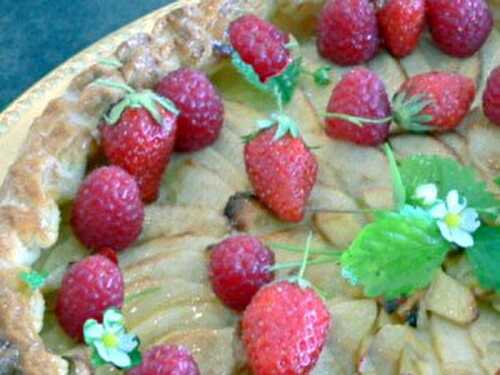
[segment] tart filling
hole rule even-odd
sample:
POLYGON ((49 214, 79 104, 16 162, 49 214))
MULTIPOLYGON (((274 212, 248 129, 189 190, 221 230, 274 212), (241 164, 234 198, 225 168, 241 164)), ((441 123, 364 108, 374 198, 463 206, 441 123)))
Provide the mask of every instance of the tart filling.
MULTIPOLYGON (((443 54, 425 34, 414 52, 400 61, 382 50, 364 66, 380 76, 391 98, 409 77, 436 70, 459 73, 473 80, 478 92, 464 120, 454 131, 429 135, 410 133, 392 125, 386 147, 368 147, 329 137, 325 131, 325 114, 332 91, 351 68, 336 66, 319 56, 314 38, 314 17, 321 9, 319 2, 307 1, 298 13, 291 2, 273 12, 254 4, 261 14, 298 39, 291 47, 292 84, 283 86, 278 79, 265 85, 232 50, 232 58, 216 53, 208 57, 196 55, 197 48, 180 57, 185 65, 210 66, 210 79, 220 93, 224 108, 224 123, 214 143, 194 153, 174 153, 163 176, 156 201, 145 206, 143 227, 139 238, 117 255, 125 286, 122 310, 107 310, 103 323, 88 320, 83 331, 88 346, 75 342, 61 328, 54 313, 59 288, 69 265, 92 254, 74 235, 71 224, 74 197, 83 177, 106 163, 95 130, 124 95, 123 90, 96 83, 97 77, 142 88, 153 87, 162 76, 179 64, 171 58, 155 64, 140 66, 141 58, 154 56, 160 42, 137 38, 124 44, 115 55, 116 67, 97 65, 77 78, 68 92, 79 91, 80 100, 70 112, 57 108, 70 102, 68 97, 55 100, 27 142, 27 149, 52 147, 41 156, 23 155, 4 184, 0 217, 2 228, 19 227, 13 235, 7 229, 0 239, 2 262, 2 303, 0 309, 9 325, 19 319, 14 334, 6 328, 6 366, 20 360, 26 371, 46 367, 50 372, 93 371, 108 373, 134 365, 136 347, 142 351, 159 344, 181 345, 190 350, 202 374, 251 373, 239 326, 241 315, 223 305, 211 288, 208 265, 213 245, 238 232, 255 236, 275 253, 275 279, 288 279, 298 274, 321 294, 331 319, 327 340, 310 374, 495 373, 500 367, 500 315, 499 282, 494 270, 500 259, 494 251, 498 246, 498 176, 500 172, 500 128, 490 123, 479 108, 489 72, 500 63, 500 33, 494 28, 479 53, 462 60, 443 54), (241 139, 255 130, 287 122, 285 134, 296 125, 318 164, 317 176, 301 220, 286 221, 253 193, 256 189, 246 173, 245 146, 241 139), (30 343, 25 344, 39 331, 47 352, 27 365, 30 343), (52 169, 36 163, 64 155, 64 161, 52 169), (71 121, 71 126, 58 127, 58 122, 71 121), (19 170, 37 173, 15 175, 19 170), (32 215, 35 205, 41 213, 32 215), (52 128, 42 127, 53 120, 52 128)), ((178 27, 173 21, 180 18, 194 35, 192 44, 202 43, 197 30, 210 2, 185 7, 159 22, 158 28, 178 27)), ((225 42, 223 32, 235 18, 239 4, 216 2, 222 13, 207 45, 225 42)), ((290 75, 290 67, 279 74, 290 75)), ((165 35, 183 36, 169 31, 165 35)))

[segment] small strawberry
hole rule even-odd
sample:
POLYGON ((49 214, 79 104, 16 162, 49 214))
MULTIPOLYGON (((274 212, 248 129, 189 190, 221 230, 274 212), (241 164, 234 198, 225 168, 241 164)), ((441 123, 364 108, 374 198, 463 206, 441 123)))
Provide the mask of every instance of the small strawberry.
POLYGON ((285 115, 278 114, 273 116, 273 119, 260 124, 262 129, 258 134, 245 145, 244 153, 246 169, 256 195, 260 201, 282 220, 294 222, 298 222, 303 219, 306 204, 316 180, 318 167, 315 157, 304 143, 298 132, 297 128, 293 121, 285 115))
POLYGON ((492 71, 488 79, 486 88, 483 97, 483 109, 485 114, 491 122, 499 126, 500 126, 500 67, 498 67, 492 71))
POLYGON ((326 341, 330 323, 330 315, 321 298, 311 288, 304 288, 286 281, 281 281, 261 288, 254 297, 243 314, 242 323, 242 338, 252 373, 256 375, 300 375, 307 374, 315 365, 326 341))
POLYGON ((239 311, 243 311, 257 291, 264 285, 272 281, 274 277, 273 273, 270 269, 275 263, 274 253, 267 248, 257 238, 247 235, 236 235, 221 242, 211 249, 209 269, 209 274, 214 291, 224 304, 233 309, 239 311))
POLYGON ((141 231, 144 218, 144 209, 137 184, 133 177, 119 167, 111 166, 97 169, 87 176, 81 185, 74 202, 71 217, 71 224, 74 232, 78 239, 86 246, 97 251, 109 247, 118 251, 127 247, 137 239, 141 231))
POLYGON ((353 142, 362 145, 377 145, 385 142, 389 134, 389 129, 391 109, 388 97, 383 83, 375 73, 365 68, 356 68, 345 74, 333 90, 327 108, 326 132, 329 136, 353 142), (363 117, 363 121, 357 122, 352 118, 363 117))
POLYGON ((292 60, 290 52, 286 45, 289 41, 289 36, 279 30, 272 24, 252 14, 248 14, 241 17, 232 22, 228 29, 231 46, 238 52, 241 59, 247 64, 251 65, 262 82, 266 82, 270 78, 281 74, 287 67, 292 60))
POLYGON ((148 90, 141 92, 137 92, 123 84, 124 89, 128 91, 127 96, 113 108, 105 124, 100 126, 102 137, 102 145, 105 155, 111 163, 119 166, 135 177, 138 183, 143 201, 147 203, 155 201, 157 197, 161 180, 173 150, 177 125, 176 121, 177 111, 174 105, 167 99, 161 97, 148 90))
POLYGON ((383 40, 385 48, 394 56, 400 58, 407 56, 416 48, 425 25, 425 0, 378 0, 377 16, 380 33, 383 40))
POLYGON ((321 11, 319 18, 317 36, 317 45, 320 55, 339 65, 353 65, 362 63, 367 61, 374 57, 378 50, 379 46, 379 38, 376 15, 373 4, 368 0, 328 0, 321 11))
POLYGON ((486 0, 427 0, 427 19, 433 40, 442 51, 450 55, 458 57, 467 57, 472 55, 479 50, 486 40, 493 27, 493 17, 486 0))
POLYGON ((441 72, 431 72, 417 75, 404 82, 393 100, 393 116, 394 122, 404 128, 415 131, 447 131, 453 129, 459 125, 469 111, 475 96, 476 90, 473 80, 457 73, 441 72))
POLYGON ((110 307, 121 308, 124 298, 124 281, 120 270, 117 265, 107 258, 100 255, 92 255, 70 266, 63 279, 57 298, 55 313, 62 327, 69 336, 81 341, 83 333, 82 328, 86 320, 91 319, 102 320, 103 313, 110 307))
POLYGON ((213 143, 217 138, 223 125, 224 117, 224 109, 222 100, 211 82, 202 72, 186 68, 182 68, 170 73, 160 81, 155 90, 159 94, 169 99, 176 105, 180 112, 177 122, 177 131, 175 145, 175 150, 183 152, 196 151, 213 143))
POLYGON ((188 350, 182 346, 166 345, 158 345, 150 349, 144 354, 142 364, 128 372, 128 375, 199 375, 200 373, 198 366, 194 359, 188 350))

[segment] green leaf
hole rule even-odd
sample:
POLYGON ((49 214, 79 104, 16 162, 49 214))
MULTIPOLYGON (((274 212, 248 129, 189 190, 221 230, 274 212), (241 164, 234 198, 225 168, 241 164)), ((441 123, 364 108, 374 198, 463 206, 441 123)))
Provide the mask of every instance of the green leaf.
POLYGON ((298 79, 301 72, 302 59, 299 57, 294 59, 280 75, 270 78, 266 82, 262 82, 252 66, 244 62, 236 51, 231 54, 232 63, 239 72, 244 76, 247 81, 260 90, 271 94, 275 95, 277 100, 285 104, 289 102, 293 96, 293 94, 298 83, 298 79))
POLYGON ((495 182, 499 187, 500 185, 500 176, 495 178, 495 182))
POLYGON ((91 359, 91 364, 94 368, 98 368, 108 363, 102 359, 97 352, 98 351, 94 349, 92 350, 91 359))
POLYGON ((388 144, 384 144, 384 150, 389 163, 392 180, 393 187, 394 205, 395 209, 399 210, 403 207, 406 202, 406 194, 405 187, 403 184, 402 178, 393 152, 391 148, 388 144))
POLYGON ((48 273, 45 272, 41 273, 33 270, 29 272, 21 272, 20 277, 20 279, 26 283, 30 289, 34 291, 41 288, 45 283, 47 276, 48 278, 48 273))
POLYGON ((138 366, 142 363, 142 355, 138 348, 137 348, 129 354, 130 359, 131 361, 131 365, 125 369, 128 370, 138 366))
POLYGON ((405 206, 401 213, 390 212, 378 213, 378 221, 365 226, 348 250, 342 254, 341 263, 344 277, 348 278, 353 284, 363 286, 365 294, 369 297, 383 296, 388 299, 409 295, 418 289, 426 287, 431 281, 435 272, 441 265, 450 247, 442 237, 433 219, 423 209, 405 206))
POLYGON ((497 292, 500 292, 500 274, 499 270, 500 260, 500 227, 494 227, 482 226, 474 233, 474 246, 470 248, 466 251, 476 276, 479 281, 481 286, 486 289, 493 289, 497 292))
POLYGON ((461 196, 465 197, 469 206, 483 212, 487 210, 494 212, 498 212, 500 203, 491 192, 486 190, 486 184, 478 179, 476 172, 470 167, 463 166, 454 160, 437 156, 420 155, 410 157, 401 161, 400 165, 400 169, 407 196, 411 197, 419 185, 430 183, 436 184, 438 188, 438 198, 445 199, 449 191, 453 190, 457 190, 461 196))

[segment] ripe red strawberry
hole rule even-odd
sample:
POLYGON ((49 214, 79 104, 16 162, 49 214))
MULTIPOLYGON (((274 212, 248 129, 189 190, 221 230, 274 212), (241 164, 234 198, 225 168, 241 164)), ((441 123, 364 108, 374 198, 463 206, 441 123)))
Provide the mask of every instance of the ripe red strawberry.
POLYGON ((127 247, 136 240, 141 231, 144 218, 144 210, 137 184, 133 177, 119 167, 111 166, 97 169, 87 176, 80 187, 73 205, 71 224, 74 232, 78 239, 86 246, 97 251, 109 247, 118 251, 127 247))
POLYGON ((427 0, 427 18, 433 40, 442 51, 450 55, 458 57, 467 57, 472 55, 479 50, 486 40, 492 29, 493 25, 493 19, 492 14, 485 0, 427 0))
POLYGON ((373 4, 368 0, 328 0, 321 11, 319 18, 317 34, 317 44, 319 53, 324 57, 339 65, 353 65, 362 63, 367 61, 374 57, 378 50, 379 46, 379 38, 376 15, 373 4))
POLYGON ((404 128, 417 131, 447 131, 457 127, 468 113, 474 99, 476 90, 473 80, 457 73, 441 72, 431 72, 417 75, 404 82, 395 97, 393 104, 393 116, 396 123, 404 128))
MULTIPOLYGON (((296 129, 287 129, 286 120, 281 124, 278 119, 278 126, 271 127, 260 132, 245 146, 244 153, 246 170, 258 199, 283 221, 298 222, 303 219, 306 204, 316 180, 318 167, 315 157, 303 142, 296 129)), ((269 126, 274 125, 271 120, 269 126)))
POLYGON ((377 145, 382 143, 388 138, 390 119, 387 120, 391 113, 390 103, 383 83, 375 73, 365 68, 356 68, 344 75, 332 92, 327 108, 329 115, 326 121, 326 132, 330 137, 342 139, 362 145, 377 145), (365 122, 357 123, 349 120, 350 116, 365 118, 365 122), (382 123, 368 123, 368 119, 378 121, 382 120, 382 123))
POLYGON ((107 258, 100 255, 92 255, 70 266, 63 279, 57 298, 55 313, 62 327, 69 336, 81 341, 83 333, 82 328, 87 319, 94 319, 101 321, 105 310, 111 307, 121 308, 124 298, 124 281, 120 270, 117 265, 107 258))
POLYGON ((111 163, 119 166, 135 177, 140 188, 142 200, 147 203, 153 202, 157 197, 161 180, 173 150, 177 125, 175 107, 169 103, 166 107, 173 111, 167 110, 159 104, 165 100, 148 91, 141 93, 131 93, 120 103, 116 107, 118 111, 111 111, 110 123, 101 125, 102 145, 105 155, 111 163))
POLYGON ((286 68, 291 61, 291 57, 290 52, 286 46, 289 40, 289 36, 280 31, 272 24, 252 14, 248 14, 241 17, 232 22, 229 28, 229 37, 231 45, 238 53, 243 61, 252 66, 263 83, 269 78, 281 74, 286 68))
POLYGON ((311 289, 307 288, 303 289, 297 285, 283 281, 263 287, 259 290, 245 311, 242 320, 242 338, 247 354, 250 367, 254 375, 298 375, 307 374, 315 365, 326 341, 330 323, 329 312, 320 297, 311 289))
POLYGON ((187 349, 181 346, 167 345, 161 345, 150 348, 144 355, 142 364, 128 372, 128 375, 199 375, 200 373, 198 366, 194 359, 187 349))
POLYGON ((377 16, 380 33, 386 49, 394 56, 400 58, 408 55, 416 48, 425 25, 425 0, 378 0, 378 5, 377 16))
POLYGON ((498 67, 492 71, 488 79, 486 88, 483 97, 483 109, 485 114, 491 122, 499 126, 500 126, 500 67, 498 67))
POLYGON ((191 151, 196 151, 213 143, 217 138, 223 125, 224 117, 224 109, 222 100, 211 82, 202 72, 187 68, 183 68, 172 72, 162 79, 156 88, 156 92, 163 96, 168 98, 174 102, 180 112, 177 122, 177 132, 175 144, 175 150, 184 152, 191 151))
POLYGON ((215 246, 211 251, 210 257, 209 274, 214 291, 224 304, 237 311, 243 311, 257 291, 264 285, 272 281, 274 277, 273 273, 269 268, 274 265, 275 260, 274 253, 267 248, 257 238, 247 235, 237 235, 224 240, 215 246))

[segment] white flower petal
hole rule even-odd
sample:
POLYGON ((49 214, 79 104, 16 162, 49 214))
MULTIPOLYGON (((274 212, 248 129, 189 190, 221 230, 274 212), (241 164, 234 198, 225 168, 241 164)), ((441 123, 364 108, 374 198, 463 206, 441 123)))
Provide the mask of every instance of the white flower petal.
POLYGON ((128 354, 118 349, 111 349, 110 348, 109 353, 110 362, 118 367, 122 368, 129 367, 131 364, 131 360, 128 354))
POLYGON ((448 226, 442 221, 438 221, 437 224, 443 237, 448 241, 451 242, 453 242, 453 240, 451 232, 448 226))
POLYGON ((415 192, 415 198, 422 201, 424 205, 429 206, 435 203, 437 198, 438 190, 436 185, 434 184, 425 184, 418 186, 415 192))
POLYGON ((447 209, 445 203, 442 202, 437 204, 429 210, 430 215, 434 218, 438 219, 442 219, 446 216, 447 212, 447 209))
POLYGON ((474 232, 479 228, 481 224, 479 220, 479 216, 476 210, 475 210, 471 208, 466 208, 462 213, 462 219, 460 227, 464 230, 470 233, 474 232))
POLYGON ((125 334, 120 336, 119 349, 125 352, 129 353, 132 351, 137 347, 138 343, 136 336, 133 334, 125 334))
POLYGON ((121 325, 123 325, 124 321, 123 315, 122 314, 118 309, 114 308, 110 308, 105 311, 103 318, 103 322, 106 329, 116 324, 121 325))
POLYGON ((87 320, 84 325, 83 329, 85 342, 88 344, 92 343, 95 340, 100 340, 102 337, 104 333, 104 329, 102 325, 98 323, 94 320, 87 320))
POLYGON ((460 211, 455 211, 459 205, 459 195, 457 190, 451 190, 447 195, 446 199, 447 211, 455 213, 459 212, 460 211))
POLYGON ((110 357, 108 348, 106 348, 102 341, 96 341, 94 344, 95 347, 99 356, 105 361, 108 362, 110 361, 110 357))
POLYGON ((453 242, 460 246, 465 248, 473 246, 474 243, 472 235, 468 232, 461 229, 454 229, 450 231, 453 239, 452 243, 453 242))

